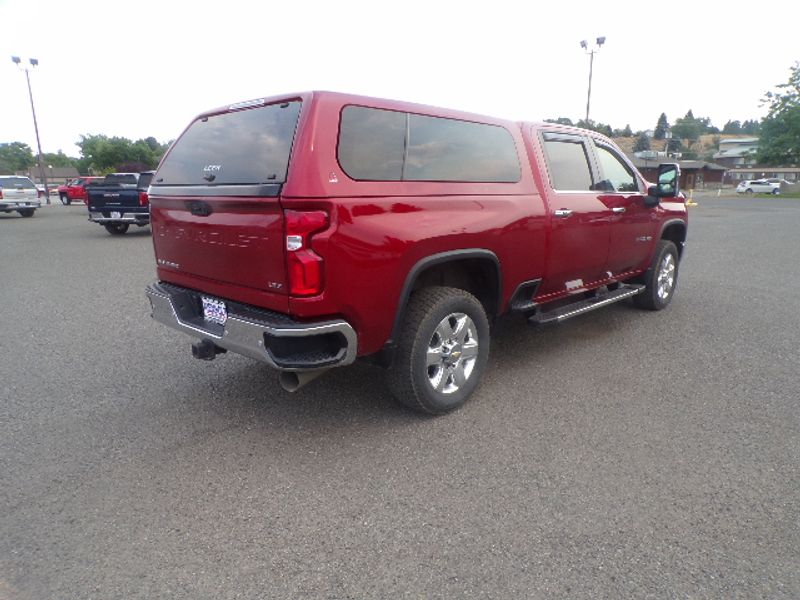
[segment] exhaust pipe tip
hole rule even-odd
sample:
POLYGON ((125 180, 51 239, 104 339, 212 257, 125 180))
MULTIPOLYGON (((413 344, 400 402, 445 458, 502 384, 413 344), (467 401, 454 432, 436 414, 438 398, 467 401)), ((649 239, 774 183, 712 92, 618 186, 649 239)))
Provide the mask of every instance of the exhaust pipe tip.
POLYGON ((330 368, 322 368, 313 370, 293 372, 285 371, 281 371, 279 375, 279 383, 284 390, 291 393, 295 392, 323 374, 327 372, 330 368))

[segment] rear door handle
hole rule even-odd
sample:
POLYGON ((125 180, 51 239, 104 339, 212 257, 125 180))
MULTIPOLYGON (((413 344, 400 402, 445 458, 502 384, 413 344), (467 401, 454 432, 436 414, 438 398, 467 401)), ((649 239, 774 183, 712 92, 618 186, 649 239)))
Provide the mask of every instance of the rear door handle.
POLYGON ((613 209, 612 207, 612 212, 617 214, 621 214, 626 212, 626 208, 624 207, 614 207, 613 209))
POLYGON ((574 212, 570 209, 558 209, 554 211, 554 215, 557 217, 564 218, 571 216, 574 212))

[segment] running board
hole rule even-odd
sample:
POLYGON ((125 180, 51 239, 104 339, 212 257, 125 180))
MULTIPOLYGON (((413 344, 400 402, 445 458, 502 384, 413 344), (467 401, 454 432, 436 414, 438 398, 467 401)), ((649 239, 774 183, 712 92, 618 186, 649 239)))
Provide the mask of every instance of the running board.
POLYGON ((527 319, 530 325, 541 325, 559 323, 565 320, 603 307, 636 295, 644 291, 645 285, 624 285, 617 289, 591 298, 585 299, 545 312, 537 313, 527 319))

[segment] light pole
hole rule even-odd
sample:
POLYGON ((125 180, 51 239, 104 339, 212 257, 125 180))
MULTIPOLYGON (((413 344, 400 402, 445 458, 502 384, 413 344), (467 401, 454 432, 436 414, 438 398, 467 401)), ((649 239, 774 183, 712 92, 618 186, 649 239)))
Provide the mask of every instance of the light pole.
MULTIPOLYGON (((29 66, 23 66, 20 56, 12 56, 12 61, 21 69, 25 71, 29 94, 35 129, 38 153, 38 164, 41 178, 45 189, 46 203, 50 204, 49 190, 46 176, 42 161, 42 153, 39 135, 38 124, 35 111, 29 75, 29 66)), ((30 68, 35 68, 39 64, 37 59, 29 58, 30 68)))
POLYGON ((596 37, 596 47, 589 48, 589 46, 586 40, 582 40, 580 43, 586 54, 590 55, 590 62, 589 77, 587 98, 586 111, 586 115, 585 119, 588 126, 590 108, 591 90, 592 83, 593 63, 594 54, 599 51, 601 46, 605 43, 606 39, 604 36, 596 37))

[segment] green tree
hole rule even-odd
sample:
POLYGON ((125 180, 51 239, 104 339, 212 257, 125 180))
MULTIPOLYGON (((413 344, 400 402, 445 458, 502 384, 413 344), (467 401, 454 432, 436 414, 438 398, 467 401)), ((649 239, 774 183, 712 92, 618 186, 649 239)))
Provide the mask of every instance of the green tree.
POLYGON ((121 137, 109 137, 105 135, 81 135, 81 140, 77 144, 81 150, 81 158, 78 162, 78 167, 81 172, 94 172, 101 173, 122 170, 126 165, 129 169, 133 166, 138 170, 145 170, 155 168, 168 146, 160 143, 154 138, 150 137, 134 141, 121 137))
POLYGON ((694 143, 702 134, 716 134, 721 133, 719 129, 712 125, 710 118, 706 117, 702 117, 696 118, 693 114, 691 108, 684 117, 677 119, 671 129, 674 137, 688 140, 694 143))
POLYGON ((76 167, 79 159, 70 157, 65 154, 60 150, 56 153, 43 153, 43 163, 45 166, 60 167, 76 167))
POLYGON ((574 125, 572 120, 568 118, 564 117, 560 117, 556 119, 546 119, 545 122, 559 124, 563 125, 572 126, 574 125))
POLYGON ((777 86, 776 91, 767 93, 764 100, 769 107, 769 111, 766 117, 762 119, 758 151, 756 157, 758 163, 766 165, 794 166, 800 163, 800 62, 791 67, 788 82, 777 86))
POLYGON ((659 140, 664 139, 669 128, 669 123, 668 123, 666 114, 662 112, 657 122, 653 138, 659 140))
POLYGON ((609 137, 613 137, 613 131, 610 125, 605 124, 597 122, 590 120, 581 119, 575 125, 580 128, 587 129, 600 133, 609 137))
POLYGON ((28 145, 21 142, 12 142, 8 143, 0 143, 0 173, 7 174, 12 174, 17 171, 22 171, 34 165, 36 161, 31 149, 28 145))
POLYGON ((633 133, 631 129, 629 124, 623 129, 614 129, 612 137, 616 138, 627 137, 633 137, 633 133))
POLYGON ((722 134, 730 134, 734 135, 742 133, 742 127, 741 122, 737 120, 733 121, 729 120, 724 126, 722 130, 722 134))
POLYGON ((673 137, 695 141, 699 138, 701 134, 705 132, 707 123, 695 118, 691 108, 683 118, 678 118, 672 128, 673 137))
POLYGON ((634 152, 647 151, 651 149, 650 140, 648 136, 642 131, 636 139, 633 150, 634 152))
POLYGON ((760 123, 756 120, 747 120, 742 123, 741 133, 747 135, 759 135, 760 131, 760 123))

